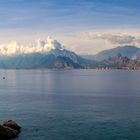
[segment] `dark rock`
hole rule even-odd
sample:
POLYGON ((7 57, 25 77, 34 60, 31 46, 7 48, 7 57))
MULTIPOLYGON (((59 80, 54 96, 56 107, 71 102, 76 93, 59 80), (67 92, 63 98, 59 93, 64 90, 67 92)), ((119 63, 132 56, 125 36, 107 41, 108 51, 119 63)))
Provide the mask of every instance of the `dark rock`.
POLYGON ((3 126, 11 128, 18 131, 19 133, 21 128, 15 121, 11 120, 9 120, 5 122, 4 121, 3 126))
POLYGON ((0 126, 0 138, 13 138, 18 136, 18 131, 10 128, 8 127, 0 126))
POLYGON ((120 54, 116 55, 118 56, 113 57, 109 57, 109 58, 104 60, 103 62, 102 60, 102 66, 115 69, 126 69, 135 70, 139 70, 140 68, 140 61, 129 59, 128 57, 124 56, 123 56, 120 54))
POLYGON ((12 138, 17 137, 20 132, 21 127, 15 122, 11 120, 4 122, 3 125, 0 125, 0 140, 1 138, 8 139, 12 138))

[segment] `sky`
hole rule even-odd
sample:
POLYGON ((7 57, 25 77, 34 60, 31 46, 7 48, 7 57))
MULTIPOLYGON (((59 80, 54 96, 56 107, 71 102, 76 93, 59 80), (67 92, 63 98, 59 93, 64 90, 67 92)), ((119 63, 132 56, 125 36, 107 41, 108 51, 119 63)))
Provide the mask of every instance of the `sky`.
POLYGON ((105 49, 109 49, 117 46, 130 45, 135 45, 140 48, 140 17, 139 19, 140 11, 140 0, 0 0, 0 43, 15 41, 30 41, 35 40, 39 38, 46 38, 48 35, 59 41, 63 43, 66 48, 76 52, 80 54, 94 54, 100 51, 105 49))

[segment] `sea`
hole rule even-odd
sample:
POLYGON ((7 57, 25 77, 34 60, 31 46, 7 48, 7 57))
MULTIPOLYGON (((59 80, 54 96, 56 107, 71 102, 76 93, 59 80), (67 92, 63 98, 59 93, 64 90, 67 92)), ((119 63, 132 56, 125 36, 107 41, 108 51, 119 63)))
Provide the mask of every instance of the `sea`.
POLYGON ((45 70, 0 70, 0 121, 1 123, 6 120, 15 120, 22 127, 20 135, 14 140, 140 140, 140 71, 114 70, 45 70))

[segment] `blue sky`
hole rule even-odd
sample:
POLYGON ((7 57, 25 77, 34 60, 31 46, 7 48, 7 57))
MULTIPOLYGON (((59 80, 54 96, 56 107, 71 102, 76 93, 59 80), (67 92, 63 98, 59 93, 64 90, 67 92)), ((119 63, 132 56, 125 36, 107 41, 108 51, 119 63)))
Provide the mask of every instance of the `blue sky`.
MULTIPOLYGON (((138 32, 140 27, 140 17, 139 19, 140 11, 140 0, 0 0, 0 35, 1 41, 20 39, 26 39, 26 40, 35 38, 41 36, 39 37, 50 35, 54 37, 58 37, 64 44, 69 45, 69 44, 75 46, 78 41, 72 41, 72 36, 76 35, 73 39, 79 38, 78 33, 81 34, 89 32, 118 31, 124 32, 129 31, 138 32), (71 40, 67 39, 71 36, 71 40)), ((88 45, 88 40, 86 40, 87 46, 92 44, 91 39, 88 45)))
POLYGON ((140 23, 139 15, 140 13, 140 1, 138 0, 0 0, 0 28, 15 28, 36 29, 41 30, 45 28, 49 30, 53 30, 49 28, 52 27, 53 29, 57 29, 61 31, 61 29, 67 28, 66 30, 74 29, 76 28, 78 30, 82 28, 86 29, 95 28, 115 28, 113 27, 121 28, 122 26, 132 28, 138 28, 140 23))

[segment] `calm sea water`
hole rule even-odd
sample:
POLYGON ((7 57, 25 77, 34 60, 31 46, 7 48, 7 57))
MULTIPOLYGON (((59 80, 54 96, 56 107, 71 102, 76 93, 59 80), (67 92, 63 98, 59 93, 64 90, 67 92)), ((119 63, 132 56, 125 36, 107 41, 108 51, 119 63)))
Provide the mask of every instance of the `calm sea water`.
POLYGON ((20 135, 16 140, 140 140, 140 72, 136 71, 107 71, 85 70, 54 71, 40 70, 0 70, 0 121, 11 119, 16 120, 22 127, 22 131, 20 135), (6 77, 5 80, 1 77, 6 77))

